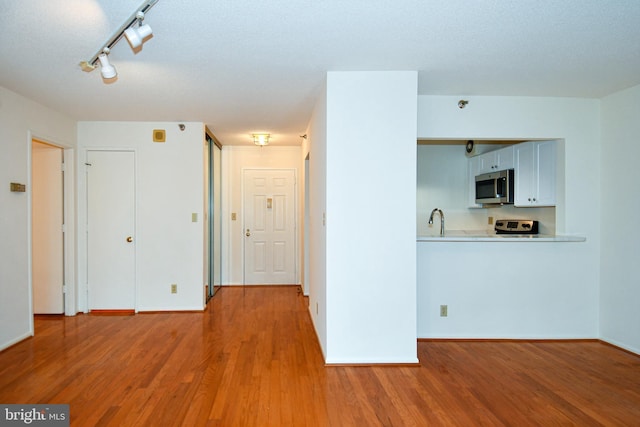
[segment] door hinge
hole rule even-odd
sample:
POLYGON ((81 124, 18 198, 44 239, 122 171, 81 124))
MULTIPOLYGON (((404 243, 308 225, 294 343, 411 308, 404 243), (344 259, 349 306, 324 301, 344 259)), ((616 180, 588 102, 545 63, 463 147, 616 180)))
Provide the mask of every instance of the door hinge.
POLYGON ((62 288, 63 294, 66 294, 67 292, 67 286, 65 285, 64 284, 62 288))
POLYGON ((62 224, 62 232, 65 233, 66 233, 66 224, 62 224))
POLYGON ((65 172, 65 164, 63 161, 61 164, 61 171, 64 172, 65 172))

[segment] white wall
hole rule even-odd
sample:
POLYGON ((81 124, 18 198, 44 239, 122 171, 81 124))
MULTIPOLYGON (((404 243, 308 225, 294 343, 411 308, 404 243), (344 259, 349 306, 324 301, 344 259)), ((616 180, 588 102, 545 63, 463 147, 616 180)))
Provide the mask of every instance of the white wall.
POLYGON ((13 193, 9 191, 9 184, 13 182, 29 184, 31 138, 35 137, 48 142, 56 143, 67 148, 74 148, 76 141, 76 123, 69 118, 6 89, 0 87, 0 282, 0 350, 33 334, 33 324, 30 275, 30 224, 29 212, 30 189, 28 185, 26 193, 13 193))
POLYGON ((599 101, 586 99, 513 97, 470 97, 466 109, 457 108, 458 96, 419 96, 418 138, 423 139, 564 139, 564 180, 565 193, 560 195, 556 213, 556 230, 558 234, 572 234, 586 236, 585 243, 526 244, 425 242, 418 244, 418 337, 492 337, 515 338, 598 337, 598 310, 600 242, 600 213, 598 196, 600 189, 600 130, 599 101), (441 319, 438 314, 441 303, 449 305, 449 316, 441 319))
MULTIPOLYGON (((136 154, 136 279, 137 287, 136 306, 139 311, 170 310, 200 310, 204 308, 203 274, 204 228, 204 124, 196 122, 185 123, 185 131, 180 131, 177 123, 169 122, 79 122, 78 127, 79 171, 84 171, 87 149, 134 149, 136 154), (154 143, 152 139, 153 129, 166 129, 166 143, 154 143), (178 284, 178 294, 170 294, 170 284, 178 284), (192 222, 192 213, 198 214, 198 222, 192 222)), ((79 248, 86 248, 84 224, 86 223, 86 173, 78 173, 79 215, 79 248)), ((86 251, 79 251, 79 264, 81 309, 86 311, 86 251)))
MULTIPOLYGON (((229 285, 243 285, 243 255, 245 235, 243 228, 243 206, 242 193, 243 169, 250 168, 273 168, 296 169, 297 189, 304 187, 300 182, 301 154, 301 147, 283 147, 269 146, 265 147, 249 146, 223 146, 223 175, 222 179, 223 189, 223 243, 225 247, 223 261, 223 283, 229 285), (231 220, 231 213, 236 213, 236 221, 231 220)), ((299 194, 297 194, 297 219, 299 223, 301 211, 299 194)), ((298 259, 297 264, 297 276, 299 284, 300 270, 300 263, 298 259)), ((298 247, 297 254, 302 253, 298 247)))
POLYGON ((598 266, 587 265, 584 260, 592 257, 590 249, 583 243, 512 242, 419 242, 418 250, 418 338, 488 338, 545 339, 598 338, 598 290, 597 277, 592 277, 598 266), (448 305, 448 317, 439 317, 439 305, 448 305))
POLYGON ((415 243, 416 230, 415 223, 417 72, 329 72, 327 77, 326 192, 326 312, 327 330, 326 363, 411 363, 417 361, 415 289, 416 284, 415 243))
POLYGON ((640 170, 637 163, 640 158, 640 85, 609 96, 602 100, 602 187, 600 205, 602 213, 601 291, 600 296, 601 337, 605 340, 640 354, 640 272, 637 265, 640 251, 640 230, 636 226, 640 209, 640 192, 637 187, 640 180, 640 170))

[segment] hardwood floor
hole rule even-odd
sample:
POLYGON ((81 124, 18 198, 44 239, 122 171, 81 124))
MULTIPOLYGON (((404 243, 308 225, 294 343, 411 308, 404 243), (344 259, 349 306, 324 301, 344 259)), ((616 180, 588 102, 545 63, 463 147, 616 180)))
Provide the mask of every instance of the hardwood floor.
POLYGON ((578 425, 640 426, 640 357, 598 342, 482 342, 440 341, 418 342, 420 367, 325 367, 303 297, 292 287, 223 288, 204 313, 161 313, 130 316, 103 316, 81 315, 74 317, 36 316, 36 336, 0 353, 0 403, 69 403, 73 426, 433 426, 443 425, 474 426, 578 425))

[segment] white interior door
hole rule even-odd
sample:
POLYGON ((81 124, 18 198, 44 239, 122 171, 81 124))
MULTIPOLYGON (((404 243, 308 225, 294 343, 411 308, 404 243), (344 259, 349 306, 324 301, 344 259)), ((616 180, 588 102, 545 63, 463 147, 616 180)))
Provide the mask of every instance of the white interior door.
POLYGON ((38 142, 32 141, 32 176, 31 185, 32 207, 32 273, 33 309, 35 314, 62 314, 64 310, 64 298, 63 287, 64 283, 63 202, 63 152, 61 148, 38 142))
POLYGON ((102 151, 92 150, 87 152, 87 242, 89 310, 135 310, 135 153, 130 151, 102 151))
POLYGON ((296 284, 296 253, 295 236, 296 232, 295 199, 295 171, 286 169, 253 169, 244 171, 243 192, 243 210, 245 241, 244 263, 245 277, 245 284, 296 284))

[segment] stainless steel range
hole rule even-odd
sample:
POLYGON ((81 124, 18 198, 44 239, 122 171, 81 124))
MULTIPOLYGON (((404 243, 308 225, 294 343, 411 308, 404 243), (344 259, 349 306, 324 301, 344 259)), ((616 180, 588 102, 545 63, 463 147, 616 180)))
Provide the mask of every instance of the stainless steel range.
POLYGON ((495 230, 497 234, 538 234, 538 221, 532 220, 523 220, 502 219, 500 220, 496 220, 495 225, 495 230))

